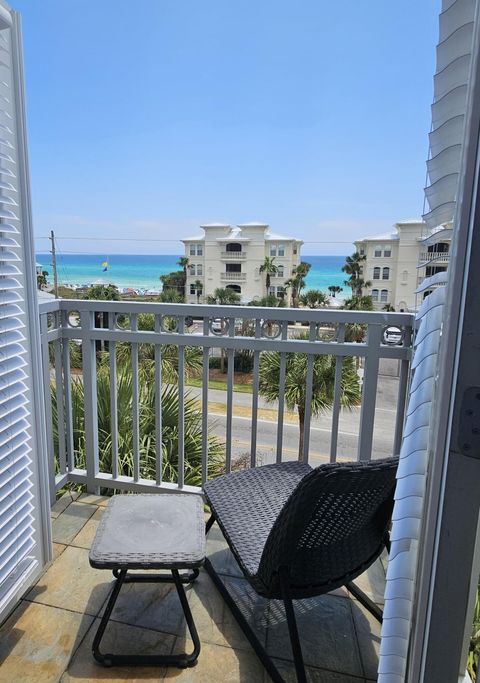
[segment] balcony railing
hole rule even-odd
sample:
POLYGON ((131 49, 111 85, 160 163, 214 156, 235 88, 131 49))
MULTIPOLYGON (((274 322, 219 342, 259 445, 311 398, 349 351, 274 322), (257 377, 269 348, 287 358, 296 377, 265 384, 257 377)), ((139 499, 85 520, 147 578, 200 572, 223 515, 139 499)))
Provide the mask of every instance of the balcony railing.
POLYGON ((230 272, 226 271, 228 272, 222 272, 221 275, 221 280, 224 281, 233 281, 231 280, 240 281, 246 281, 246 273, 236 272, 230 272))
POLYGON ((441 261, 445 262, 449 260, 450 254, 449 252, 422 252, 420 255, 420 261, 422 262, 437 261, 441 261))
POLYGON ((288 412, 285 393, 289 359, 295 354, 305 354, 303 457, 306 462, 335 461, 337 457, 366 459, 400 452, 410 360, 413 317, 405 313, 375 312, 69 300, 58 300, 40 304, 44 385, 51 472, 51 494, 69 482, 85 485, 92 493, 103 488, 138 491, 199 491, 198 486, 220 470, 227 473, 238 464, 238 447, 250 466, 266 463, 256 455, 270 446, 270 460, 279 462, 297 457, 296 451, 288 446, 293 436, 297 439, 299 432, 296 416, 288 412), (393 410, 376 411, 379 365, 383 358, 399 361, 398 395, 393 410), (333 356, 335 360, 332 379, 331 406, 321 417, 315 417, 313 400, 318 389, 314 369, 317 356, 333 356), (260 395, 260 371, 264 352, 276 352, 278 361, 278 400, 268 410, 260 395), (349 357, 361 382, 361 404, 345 417, 342 407, 342 368, 349 357), (239 354, 251 353, 251 394, 234 392, 234 363, 239 354), (212 355, 225 363, 225 391, 209 390, 209 375, 212 355), (390 441, 377 449, 375 419, 381 412, 381 420, 392 420, 385 430, 390 441), (352 329, 364 329, 364 341, 354 342, 345 341, 352 329), (190 358, 195 357, 196 386, 186 386, 191 381, 190 358), (195 451, 198 481, 192 485, 192 447, 195 451), (393 326, 400 328, 388 341, 384 330, 393 326), (128 458, 132 466, 126 475, 125 463, 128 458))
POLYGON ((238 251, 223 251, 222 250, 221 255, 222 260, 229 260, 234 261, 245 260, 246 256, 246 252, 238 251))

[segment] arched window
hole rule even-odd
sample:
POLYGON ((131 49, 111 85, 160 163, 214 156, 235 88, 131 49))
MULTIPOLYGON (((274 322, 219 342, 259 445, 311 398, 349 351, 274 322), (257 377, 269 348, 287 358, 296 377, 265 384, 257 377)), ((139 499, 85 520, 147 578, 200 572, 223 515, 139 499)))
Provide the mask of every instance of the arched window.
POLYGON ((226 251, 229 252, 241 252, 242 250, 242 245, 239 243, 228 243, 226 246, 226 251))
POLYGON ((189 275, 191 276, 195 276, 196 273, 195 266, 194 264, 190 264, 188 267, 189 275))
POLYGON ((371 294, 372 298, 372 301, 377 302, 378 302, 379 296, 379 290, 377 289, 373 289, 371 294))
POLYGON ((374 249, 374 256, 377 257, 381 257, 382 255, 382 249, 381 245, 376 245, 374 249))
POLYGON ((278 268, 277 272, 277 276, 280 277, 284 277, 284 266, 282 265, 280 265, 276 268, 278 268))
POLYGON ((389 279, 390 272, 390 268, 388 267, 384 267, 382 271, 382 279, 387 280, 389 279))
POLYGON ((230 284, 226 286, 226 289, 229 289, 239 294, 241 294, 241 286, 236 284, 230 284))
POLYGON ((388 302, 388 290, 384 289, 382 289, 381 292, 380 300, 383 304, 384 303, 388 302))
POLYGON ((381 271, 380 267, 375 267, 373 270, 373 279, 380 279, 380 271, 381 271))

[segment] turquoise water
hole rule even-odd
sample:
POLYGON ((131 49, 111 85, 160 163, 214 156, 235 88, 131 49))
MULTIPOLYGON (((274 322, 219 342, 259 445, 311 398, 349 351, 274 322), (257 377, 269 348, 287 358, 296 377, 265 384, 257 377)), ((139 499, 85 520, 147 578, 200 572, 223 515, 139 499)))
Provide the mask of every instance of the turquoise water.
MULTIPOLYGON (((161 289, 160 275, 179 269, 177 262, 180 256, 170 255, 138 255, 116 254, 111 256, 87 254, 65 254, 59 253, 57 257, 58 276, 59 284, 82 285, 87 285, 97 281, 114 284, 120 288, 161 289), (103 272, 102 263, 107 259, 109 264, 107 272, 103 272)), ((306 281, 306 289, 319 289, 327 291, 328 286, 334 285, 344 286, 345 275, 340 271, 345 260, 345 256, 302 256, 302 260, 311 264, 311 268, 306 281)), ((48 280, 51 284, 53 280, 50 254, 38 253, 37 260, 49 274, 48 280)), ((344 291, 343 296, 348 292, 344 291)))

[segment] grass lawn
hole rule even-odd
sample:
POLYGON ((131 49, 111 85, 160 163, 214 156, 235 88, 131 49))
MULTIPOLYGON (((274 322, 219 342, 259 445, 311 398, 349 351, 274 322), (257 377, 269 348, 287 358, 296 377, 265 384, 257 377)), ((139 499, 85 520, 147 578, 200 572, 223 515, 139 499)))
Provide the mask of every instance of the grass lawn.
MULTIPOLYGON (((220 390, 227 391, 227 381, 216 379, 209 379, 209 389, 220 390)), ((252 384, 245 384, 233 383, 233 392, 252 393, 252 384)), ((186 380, 186 384, 190 386, 202 387, 202 379, 198 378, 190 378, 186 380)))

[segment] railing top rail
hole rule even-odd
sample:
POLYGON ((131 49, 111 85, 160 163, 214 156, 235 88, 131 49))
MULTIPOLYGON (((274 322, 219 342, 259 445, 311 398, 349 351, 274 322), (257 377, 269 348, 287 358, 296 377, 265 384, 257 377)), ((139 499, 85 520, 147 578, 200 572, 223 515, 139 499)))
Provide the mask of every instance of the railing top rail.
POLYGON ((111 301, 70 299, 59 299, 39 303, 40 314, 45 314, 57 311, 89 311, 119 313, 132 313, 136 314, 147 313, 159 315, 201 318, 207 317, 214 318, 237 318, 320 323, 343 323, 350 324, 355 323, 371 325, 414 327, 414 314, 408 313, 377 311, 355 311, 332 309, 287 308, 272 308, 252 306, 236 306, 193 304, 175 304, 151 302, 111 301))

